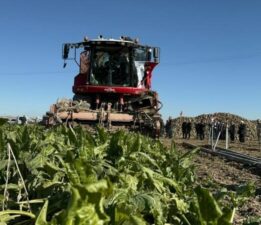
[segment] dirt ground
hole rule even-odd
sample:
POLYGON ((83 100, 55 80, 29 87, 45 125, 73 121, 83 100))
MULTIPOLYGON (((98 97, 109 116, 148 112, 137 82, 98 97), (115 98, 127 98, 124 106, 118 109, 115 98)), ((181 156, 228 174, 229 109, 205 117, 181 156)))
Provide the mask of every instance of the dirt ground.
MULTIPOLYGON (((195 166, 195 171, 199 181, 200 182, 205 185, 211 182, 212 187, 214 192, 214 188, 220 188, 224 187, 233 191, 237 187, 243 184, 250 182, 254 183, 256 190, 255 195, 248 200, 236 211, 235 220, 235 225, 243 224, 243 222, 246 218, 254 216, 255 217, 261 216, 261 177, 252 171, 237 163, 228 161, 222 158, 214 156, 201 152, 197 155, 196 155, 193 161, 195 166)), ((261 158, 261 152, 259 149, 257 144, 245 143, 243 144, 237 143, 230 144, 230 149, 238 151, 252 156, 261 158)), ((182 151, 188 151, 182 145, 183 139, 174 139, 178 149, 182 151)), ((197 145, 203 145, 208 144, 208 140, 202 141, 192 139, 187 142, 197 145)), ((172 145, 171 144, 171 139, 162 139, 162 142, 168 146, 172 145)), ((219 146, 221 147, 225 147, 225 143, 220 141, 219 146)))

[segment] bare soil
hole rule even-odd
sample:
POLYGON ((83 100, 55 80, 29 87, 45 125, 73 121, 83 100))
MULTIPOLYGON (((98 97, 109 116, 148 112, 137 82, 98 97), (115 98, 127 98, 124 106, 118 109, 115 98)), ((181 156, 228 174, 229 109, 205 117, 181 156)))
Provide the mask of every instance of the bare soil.
MULTIPOLYGON (((255 217, 261 216, 261 177, 249 169, 237 163, 228 161, 226 159, 214 156, 201 152, 194 157, 193 162, 195 166, 195 171, 199 182, 203 185, 207 185, 211 183, 213 191, 215 191, 215 188, 220 188, 224 187, 232 191, 237 187, 243 184, 247 184, 249 182, 254 183, 256 190, 255 195, 247 200, 237 209, 235 217, 235 225, 243 224, 243 222, 246 218, 254 216, 255 217)), ((257 145, 249 143, 232 143, 229 148, 245 154, 261 158, 261 152, 257 145)), ((190 149, 186 149, 180 144, 185 140, 181 139, 174 139, 178 149, 182 151, 187 151, 190 149)), ((208 140, 202 141, 192 139, 187 142, 197 145, 203 145, 207 144, 208 140)), ((162 139, 162 141, 165 145, 170 146, 172 139, 162 139)), ((220 142, 219 145, 221 147, 225 147, 225 143, 220 142)))

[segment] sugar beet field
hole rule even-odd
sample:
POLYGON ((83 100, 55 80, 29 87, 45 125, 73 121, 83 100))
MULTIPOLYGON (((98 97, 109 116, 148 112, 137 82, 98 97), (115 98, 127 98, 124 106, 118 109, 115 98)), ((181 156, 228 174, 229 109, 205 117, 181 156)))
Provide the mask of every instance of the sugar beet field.
POLYGON ((167 224, 180 225, 223 225, 236 224, 253 225, 260 224, 261 206, 261 183, 258 171, 254 170, 239 163, 205 153, 196 148, 191 149, 183 146, 181 140, 173 141, 169 139, 154 140, 136 133, 120 131, 111 134, 98 127, 95 134, 89 132, 81 126, 74 127, 58 126, 47 129, 38 125, 20 125, 0 124, 0 197, 1 201, 0 224, 31 225, 144 225, 163 225, 167 224))

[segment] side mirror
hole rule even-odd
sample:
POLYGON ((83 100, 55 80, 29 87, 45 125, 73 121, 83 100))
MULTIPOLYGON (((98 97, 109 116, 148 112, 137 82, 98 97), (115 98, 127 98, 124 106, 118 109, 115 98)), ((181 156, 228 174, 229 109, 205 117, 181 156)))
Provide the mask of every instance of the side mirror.
POLYGON ((159 48, 154 48, 153 51, 153 55, 156 62, 160 61, 159 60, 159 48))
POLYGON ((69 50, 70 48, 69 44, 64 44, 63 49, 63 59, 67 59, 69 54, 69 50))

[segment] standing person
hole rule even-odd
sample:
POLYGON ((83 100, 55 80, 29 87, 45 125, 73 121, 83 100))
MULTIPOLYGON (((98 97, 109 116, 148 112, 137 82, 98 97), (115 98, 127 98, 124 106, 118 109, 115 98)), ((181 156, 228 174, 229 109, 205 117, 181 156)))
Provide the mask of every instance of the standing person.
POLYGON ((186 119, 182 124, 182 133, 183 139, 186 139, 186 130, 187 124, 186 119))
POLYGON ((261 122, 258 118, 257 122, 257 126, 256 126, 258 141, 259 147, 261 150, 261 122))
POLYGON ((241 121, 241 122, 238 129, 239 140, 242 144, 243 143, 245 142, 246 130, 246 124, 245 126, 244 121, 241 121))
POLYGON ((200 139, 200 123, 195 123, 196 139, 200 139))
POLYGON ((226 127, 224 122, 221 122, 220 125, 221 126, 220 129, 220 140, 225 140, 226 138, 226 128, 225 130, 226 127))
POLYGON ((204 140, 205 136, 205 124, 203 120, 201 120, 201 121, 198 125, 199 138, 200 140, 204 140))
POLYGON ((186 139, 190 139, 190 134, 192 126, 191 121, 190 119, 189 119, 186 125, 186 130, 185 134, 186 132, 185 137, 186 139))
POLYGON ((229 134, 231 142, 234 142, 235 141, 235 137, 236 129, 235 124, 236 123, 232 122, 229 128, 229 134))
POLYGON ((166 121, 166 127, 165 125, 166 133, 166 134, 168 138, 172 138, 173 136, 173 131, 174 127, 172 117, 168 117, 170 118, 166 121))
POLYGON ((220 125, 219 126, 219 121, 215 119, 213 123, 213 139, 216 140, 218 136, 220 125))

